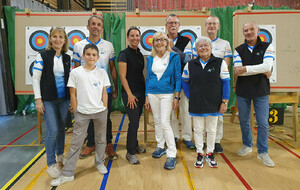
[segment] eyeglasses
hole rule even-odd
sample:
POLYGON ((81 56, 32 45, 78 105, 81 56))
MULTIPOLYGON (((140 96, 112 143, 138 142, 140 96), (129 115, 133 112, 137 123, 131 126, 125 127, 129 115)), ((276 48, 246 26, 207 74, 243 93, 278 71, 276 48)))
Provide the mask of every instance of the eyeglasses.
POLYGON ((166 40, 168 39, 162 38, 158 39, 154 39, 155 44, 156 43, 160 42, 163 43, 164 41, 168 41, 166 40))
POLYGON ((204 45, 200 45, 199 44, 198 49, 205 48, 209 47, 209 44, 202 44, 204 45))
POLYGON ((174 25, 172 24, 177 25, 181 22, 177 21, 175 22, 167 22, 167 25, 174 25))

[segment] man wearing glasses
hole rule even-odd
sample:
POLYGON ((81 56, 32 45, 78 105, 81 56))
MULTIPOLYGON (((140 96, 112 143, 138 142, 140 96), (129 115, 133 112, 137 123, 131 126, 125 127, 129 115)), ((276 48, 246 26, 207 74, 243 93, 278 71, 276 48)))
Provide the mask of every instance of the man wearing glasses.
MULTIPOLYGON (((180 22, 178 16, 174 14, 170 14, 166 19, 166 28, 168 32, 168 36, 171 41, 171 45, 173 41, 173 43, 175 47, 185 54, 185 60, 181 62, 181 74, 186 63, 187 62, 192 59, 192 48, 190 39, 186 37, 179 35, 178 31, 180 26, 180 22)), ((185 94, 183 90, 182 90, 180 94, 180 100, 179 106, 181 119, 182 133, 183 143, 186 144, 187 148, 190 149, 194 149, 195 147, 194 143, 192 141, 192 127, 191 116, 189 115, 188 108, 188 99, 185 94)), ((177 141, 179 137, 179 123, 176 117, 175 111, 173 110, 172 109, 171 118, 171 124, 173 131, 175 139, 175 141, 177 141)))
MULTIPOLYGON (((217 33, 220 28, 220 21, 218 17, 216 16, 211 16, 206 19, 205 23, 205 27, 207 35, 210 39, 212 43, 212 54, 216 57, 222 58, 227 64, 229 70, 232 53, 231 47, 229 42, 218 37, 217 33)), ((220 142, 223 137, 223 116, 219 116, 218 119, 217 128, 214 151, 217 153, 222 153, 223 149, 220 143, 220 142)), ((196 58, 197 56, 196 48, 194 46, 193 51, 193 57, 196 58)))

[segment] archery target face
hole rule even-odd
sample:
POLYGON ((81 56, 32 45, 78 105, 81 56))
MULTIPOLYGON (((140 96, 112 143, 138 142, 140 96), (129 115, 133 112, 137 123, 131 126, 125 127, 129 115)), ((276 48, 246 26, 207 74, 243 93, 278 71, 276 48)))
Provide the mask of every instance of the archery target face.
POLYGON ((271 43, 273 42, 273 39, 271 33, 267 30, 262 28, 258 34, 259 38, 260 36, 261 41, 271 43))
POLYGON ((180 26, 179 33, 181 35, 187 37, 191 40, 191 44, 193 48, 193 45, 197 38, 201 36, 201 26, 180 26))
POLYGON ((34 63, 34 61, 30 64, 29 69, 29 71, 28 71, 31 77, 33 76, 33 69, 35 61, 34 63))
POLYGON ((151 53, 152 47, 153 37, 156 32, 165 32, 165 27, 163 26, 141 26, 137 28, 139 28, 141 32, 140 44, 139 45, 140 50, 143 55, 150 55, 151 53))
POLYGON ((189 30, 182 30, 179 34, 182 36, 188 37, 191 41, 192 43, 193 44, 197 38, 197 36, 193 31, 188 29, 189 30))
POLYGON ((152 46, 153 38, 154 34, 158 31, 152 30, 148 30, 144 32, 141 37, 141 45, 145 50, 150 51, 152 50, 152 46))
POLYGON ((35 51, 39 52, 45 49, 48 43, 48 33, 46 31, 42 30, 38 30, 34 32, 30 35, 29 40, 29 44, 31 48, 35 51))
POLYGON ((69 39, 69 48, 72 52, 73 51, 74 45, 78 42, 86 38, 86 37, 85 33, 79 30, 73 30, 71 31, 67 34, 69 39))
MULTIPOLYGON (((32 83, 32 76, 33 72, 32 70, 36 56, 40 52, 46 48, 48 43, 48 36, 50 32, 51 27, 50 26, 42 27, 33 27, 30 26, 26 27, 25 44, 25 48, 26 48, 25 52, 26 70, 25 68, 26 76, 25 74, 26 85, 31 85, 32 83)), ((73 50, 75 43, 76 43, 84 39, 88 36, 89 32, 85 26, 66 26, 68 27, 64 27, 69 39, 69 51, 66 53, 72 56, 73 54, 73 50)))
POLYGON ((277 79, 277 75, 276 60, 276 25, 259 25, 260 29, 260 33, 259 31, 258 36, 260 37, 261 41, 271 43, 275 52, 274 57, 275 58, 272 70, 272 74, 270 78, 269 77, 270 83, 276 83, 277 79))

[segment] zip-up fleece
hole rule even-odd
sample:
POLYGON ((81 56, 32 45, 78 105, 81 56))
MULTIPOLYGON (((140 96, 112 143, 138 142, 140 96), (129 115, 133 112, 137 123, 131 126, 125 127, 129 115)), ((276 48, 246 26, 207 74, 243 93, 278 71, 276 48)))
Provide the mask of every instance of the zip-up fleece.
POLYGON ((175 92, 173 91, 180 92, 181 90, 181 66, 180 59, 178 54, 174 52, 170 52, 169 64, 168 65, 165 71, 159 81, 158 80, 156 75, 152 70, 153 61, 153 57, 148 55, 147 60, 147 67, 146 88, 146 92, 145 94, 147 97, 148 93, 153 94, 170 94, 175 92))

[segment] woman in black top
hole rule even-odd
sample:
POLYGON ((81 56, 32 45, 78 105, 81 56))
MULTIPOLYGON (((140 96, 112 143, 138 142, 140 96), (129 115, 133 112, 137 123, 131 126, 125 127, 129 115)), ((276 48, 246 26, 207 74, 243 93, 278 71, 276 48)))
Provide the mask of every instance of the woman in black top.
POLYGON ((144 64, 144 58, 140 51, 138 47, 140 40, 140 30, 136 27, 130 27, 127 33, 127 39, 130 45, 120 53, 118 58, 119 66, 119 75, 123 86, 122 89, 122 96, 123 102, 126 108, 129 119, 128 131, 127 136, 127 150, 126 159, 132 164, 138 164, 140 163, 135 154, 138 153, 143 153, 147 151, 138 145, 137 136, 137 132, 139 125, 139 120, 142 113, 144 102, 145 104, 145 82, 143 74, 144 64))

